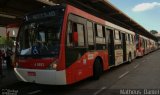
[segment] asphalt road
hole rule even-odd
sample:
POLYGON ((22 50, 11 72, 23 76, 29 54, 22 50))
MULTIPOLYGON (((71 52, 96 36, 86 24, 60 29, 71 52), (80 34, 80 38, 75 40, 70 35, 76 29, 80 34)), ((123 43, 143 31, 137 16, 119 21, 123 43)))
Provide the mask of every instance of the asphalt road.
POLYGON ((6 95, 5 92, 11 92, 15 93, 12 95, 121 95, 139 95, 148 94, 150 90, 147 89, 154 89, 154 93, 150 93, 150 95, 160 95, 160 50, 153 52, 141 58, 136 59, 130 64, 123 64, 117 67, 112 68, 109 70, 104 72, 100 79, 98 80, 92 80, 92 78, 89 78, 73 85, 66 86, 62 86, 42 85, 30 83, 18 82, 1 89, 2 95, 6 95))

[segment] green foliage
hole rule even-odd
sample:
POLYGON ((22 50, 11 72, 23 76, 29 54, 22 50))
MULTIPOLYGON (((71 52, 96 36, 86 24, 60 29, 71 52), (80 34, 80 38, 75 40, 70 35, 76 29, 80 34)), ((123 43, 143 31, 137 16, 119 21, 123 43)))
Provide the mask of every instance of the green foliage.
POLYGON ((6 44, 6 38, 4 37, 0 37, 0 44, 6 44))
POLYGON ((14 43, 14 42, 11 38, 7 39, 4 37, 0 37, 0 45, 4 45, 8 47, 13 47, 14 43))
POLYGON ((150 33, 153 34, 157 34, 159 32, 156 30, 151 30, 150 33))

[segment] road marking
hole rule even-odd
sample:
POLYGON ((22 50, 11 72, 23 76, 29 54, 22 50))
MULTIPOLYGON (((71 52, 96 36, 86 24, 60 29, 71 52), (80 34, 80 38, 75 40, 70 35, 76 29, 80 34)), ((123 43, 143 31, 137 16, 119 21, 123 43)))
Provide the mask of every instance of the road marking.
POLYGON ((97 95, 101 92, 107 88, 105 86, 103 87, 94 93, 93 95, 97 95))
POLYGON ((38 90, 30 92, 27 94, 31 95, 41 92, 41 90, 38 90))
POLYGON ((136 66, 133 67, 136 68, 140 65, 138 63, 136 66))
POLYGON ((129 71, 128 71, 123 74, 119 76, 119 80, 120 79, 129 73, 129 71))

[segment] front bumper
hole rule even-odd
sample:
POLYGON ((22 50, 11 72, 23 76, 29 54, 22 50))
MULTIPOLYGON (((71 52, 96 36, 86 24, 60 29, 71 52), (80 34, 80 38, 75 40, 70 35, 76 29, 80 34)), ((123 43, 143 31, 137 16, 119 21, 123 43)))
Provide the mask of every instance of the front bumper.
POLYGON ((60 71, 52 70, 42 70, 32 69, 28 69, 14 68, 14 70, 19 80, 26 82, 29 82, 41 84, 56 85, 64 85, 68 84, 66 82, 66 74, 65 70, 60 71), (29 71, 30 72, 34 72, 36 74, 32 76, 28 75, 29 71))

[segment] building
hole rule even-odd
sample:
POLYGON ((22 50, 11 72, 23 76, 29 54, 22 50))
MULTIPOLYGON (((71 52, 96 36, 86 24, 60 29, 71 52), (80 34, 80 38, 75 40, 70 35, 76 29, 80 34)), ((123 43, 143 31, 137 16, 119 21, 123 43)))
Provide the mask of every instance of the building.
POLYGON ((14 47, 16 44, 16 37, 18 33, 18 29, 20 28, 16 27, 6 27, 8 28, 4 27, 0 27, 0 39, 1 37, 0 42, 0 48, 6 48, 7 46, 7 45, 4 40, 8 39, 9 36, 9 40, 10 38, 13 42, 14 47), (7 38, 7 36, 8 36, 8 37, 7 38))
POLYGON ((6 28, 4 27, 0 27, 0 37, 6 37, 6 28))

